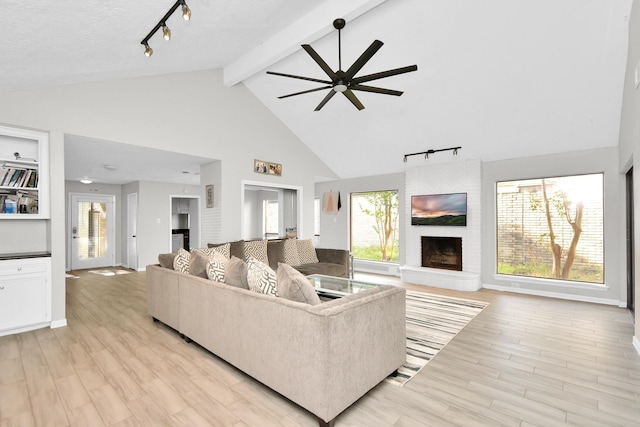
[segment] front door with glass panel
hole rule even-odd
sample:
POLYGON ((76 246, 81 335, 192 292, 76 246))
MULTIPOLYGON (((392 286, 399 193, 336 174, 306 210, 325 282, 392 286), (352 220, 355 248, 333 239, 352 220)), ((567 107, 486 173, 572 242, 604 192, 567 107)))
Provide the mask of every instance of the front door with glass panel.
POLYGON ((71 199, 71 230, 70 228, 72 253, 71 260, 71 269, 75 270, 113 266, 115 262, 115 243, 114 222, 115 196, 103 195, 72 194, 71 199))

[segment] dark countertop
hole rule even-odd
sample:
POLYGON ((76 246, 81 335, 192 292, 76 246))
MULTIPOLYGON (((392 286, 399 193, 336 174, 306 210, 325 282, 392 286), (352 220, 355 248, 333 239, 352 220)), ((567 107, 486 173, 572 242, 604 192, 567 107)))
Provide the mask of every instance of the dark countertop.
POLYGON ((34 258, 51 257, 51 252, 25 252, 23 253, 12 253, 0 254, 0 260, 6 260, 21 259, 34 258))

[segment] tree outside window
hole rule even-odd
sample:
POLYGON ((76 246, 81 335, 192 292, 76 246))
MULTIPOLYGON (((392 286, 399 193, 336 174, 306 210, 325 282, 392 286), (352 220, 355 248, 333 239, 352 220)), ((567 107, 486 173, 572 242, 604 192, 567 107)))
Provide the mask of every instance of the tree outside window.
POLYGON ((399 245, 398 240, 398 194, 396 190, 359 193, 352 193, 350 206, 351 220, 351 252, 355 258, 377 261, 397 262, 399 245))
POLYGON ((604 284, 604 249, 603 174, 584 175, 501 182, 497 183, 497 272, 503 274, 604 284))

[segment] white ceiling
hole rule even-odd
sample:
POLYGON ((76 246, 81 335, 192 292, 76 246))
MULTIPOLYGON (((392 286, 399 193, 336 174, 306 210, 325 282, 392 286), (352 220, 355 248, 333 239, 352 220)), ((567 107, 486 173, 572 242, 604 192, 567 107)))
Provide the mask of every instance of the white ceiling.
MULTIPOLYGON (((167 22, 174 35, 169 43, 156 34, 150 41, 155 55, 146 59, 140 42, 173 4, 173 0, 139 0, 135 2, 71 1, 0 0, 0 53, 0 92, 211 68, 224 68, 226 82, 241 81, 341 178, 399 172, 416 165, 454 160, 448 152, 402 162, 403 154, 462 145, 457 161, 472 158, 492 160, 617 145, 627 49, 628 22, 631 0, 446 1, 404 0, 282 0, 233 2, 218 0, 189 0, 193 20, 185 23, 176 12, 167 22), (330 28, 332 19, 345 16, 348 24, 342 33, 343 68, 347 68, 376 38, 385 43, 358 76, 417 63, 419 71, 369 83, 375 86, 406 91, 401 97, 356 92, 366 108, 359 112, 339 93, 320 111, 312 111, 324 96, 324 91, 278 100, 277 96, 316 87, 315 83, 266 75, 265 69, 325 79, 324 73, 298 45, 309 42, 331 67, 337 68, 337 33, 330 28)), ((67 169, 68 180, 95 173, 107 163, 105 153, 72 136, 67 142, 67 164, 82 163, 93 169, 67 169)), ((207 159, 187 159, 170 173, 174 175, 207 159)), ((136 162, 138 172, 152 174, 157 168, 158 157, 146 169, 136 162)), ((119 162, 120 174, 125 172, 124 162, 119 162)), ((108 142, 87 141, 106 147, 108 142)))

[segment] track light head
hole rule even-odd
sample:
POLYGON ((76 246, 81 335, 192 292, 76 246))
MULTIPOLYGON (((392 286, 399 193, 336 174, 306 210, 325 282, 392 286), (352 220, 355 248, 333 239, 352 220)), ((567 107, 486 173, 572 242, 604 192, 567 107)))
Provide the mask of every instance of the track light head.
POLYGON ((191 11, 186 2, 182 1, 182 16, 185 21, 189 21, 191 17, 191 11))
POLYGON ((153 49, 146 43, 144 44, 145 48, 144 54, 147 58, 148 57, 152 56, 153 53, 153 49))
POLYGON ((167 24, 163 24, 162 27, 163 34, 163 38, 168 41, 171 39, 171 30, 165 25, 167 24))

